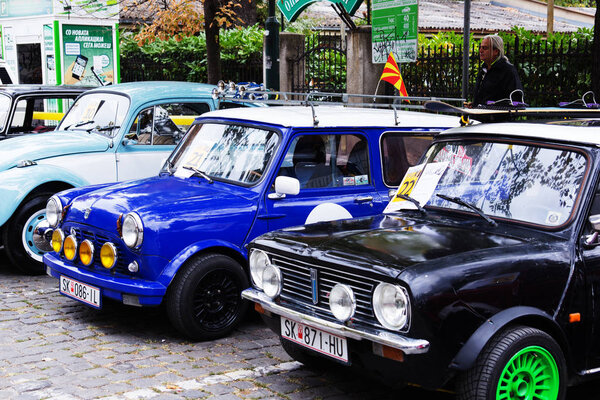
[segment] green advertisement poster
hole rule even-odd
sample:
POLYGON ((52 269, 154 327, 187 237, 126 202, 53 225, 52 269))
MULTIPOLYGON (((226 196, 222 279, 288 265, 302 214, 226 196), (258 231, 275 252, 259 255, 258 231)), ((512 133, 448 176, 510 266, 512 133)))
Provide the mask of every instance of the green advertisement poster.
POLYGON ((19 17, 25 16, 46 15, 52 14, 53 8, 52 0, 0 0, 0 18, 19 17))
MULTIPOLYGON (((284 16, 288 21, 292 22, 300 15, 303 10, 311 4, 320 0, 278 0, 276 4, 284 16)), ((353 15, 362 3, 364 0, 327 0, 330 2, 336 4, 341 4, 350 15, 353 15)))
POLYGON ((416 61, 417 53, 418 11, 418 0, 372 0, 372 63, 385 63, 391 51, 398 63, 416 61))
POLYGON ((62 28, 64 59, 64 84, 70 85, 101 86, 114 82, 113 72, 114 68, 113 52, 114 48, 112 27, 108 26, 70 25, 64 24, 62 28))
POLYGON ((52 85, 57 83, 56 69, 54 53, 54 40, 53 29, 51 25, 44 25, 43 28, 44 48, 44 52, 46 57, 45 63, 46 83, 52 85))

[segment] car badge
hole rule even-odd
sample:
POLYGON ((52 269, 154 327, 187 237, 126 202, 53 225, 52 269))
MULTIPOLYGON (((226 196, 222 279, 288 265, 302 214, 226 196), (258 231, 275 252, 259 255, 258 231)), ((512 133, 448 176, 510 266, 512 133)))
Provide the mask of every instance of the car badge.
POLYGON ((91 208, 86 208, 88 209, 85 209, 84 215, 84 219, 87 219, 89 216, 91 212, 91 208))
POLYGON ((71 227, 70 230, 70 234, 75 237, 77 236, 77 231, 75 227, 71 227))
POLYGON ((317 305, 319 301, 318 286, 318 277, 317 270, 311 268, 310 271, 311 282, 312 292, 312 300, 313 304, 317 305))

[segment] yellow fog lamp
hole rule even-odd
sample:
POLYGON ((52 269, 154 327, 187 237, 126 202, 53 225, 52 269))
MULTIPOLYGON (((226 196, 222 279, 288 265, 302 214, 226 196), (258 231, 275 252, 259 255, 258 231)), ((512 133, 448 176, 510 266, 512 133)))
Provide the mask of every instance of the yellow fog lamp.
POLYGON ((52 248, 56 253, 60 253, 63 247, 64 237, 65 239, 64 233, 61 229, 57 229, 52 233, 52 237, 51 242, 52 248))
POLYGON ((69 235, 64 241, 63 248, 64 254, 66 258, 70 261, 74 261, 77 255, 77 251, 78 245, 77 241, 75 237, 71 235, 69 235))
POLYGON ((102 266, 108 269, 110 269, 114 267, 117 261, 117 250, 113 243, 107 242, 101 247, 100 256, 102 266))
POLYGON ((87 266, 91 265, 93 261, 94 251, 94 247, 93 243, 89 240, 87 240, 87 239, 83 241, 79 247, 79 258, 83 265, 87 266))

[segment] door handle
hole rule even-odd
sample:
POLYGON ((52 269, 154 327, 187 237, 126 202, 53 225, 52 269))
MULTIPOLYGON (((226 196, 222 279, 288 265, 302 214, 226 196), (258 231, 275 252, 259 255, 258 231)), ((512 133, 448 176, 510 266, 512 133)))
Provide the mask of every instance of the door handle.
POLYGON ((359 196, 354 199, 354 202, 357 203, 361 204, 362 203, 372 202, 373 200, 373 196, 359 196))

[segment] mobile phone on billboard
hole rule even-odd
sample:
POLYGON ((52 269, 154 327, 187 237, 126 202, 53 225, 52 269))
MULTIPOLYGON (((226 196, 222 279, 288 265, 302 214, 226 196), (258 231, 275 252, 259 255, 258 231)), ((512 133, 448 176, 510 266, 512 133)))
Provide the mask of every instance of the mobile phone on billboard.
POLYGON ((88 61, 88 58, 82 55, 78 55, 75 61, 75 63, 72 70, 72 75, 74 79, 80 80, 88 61))

